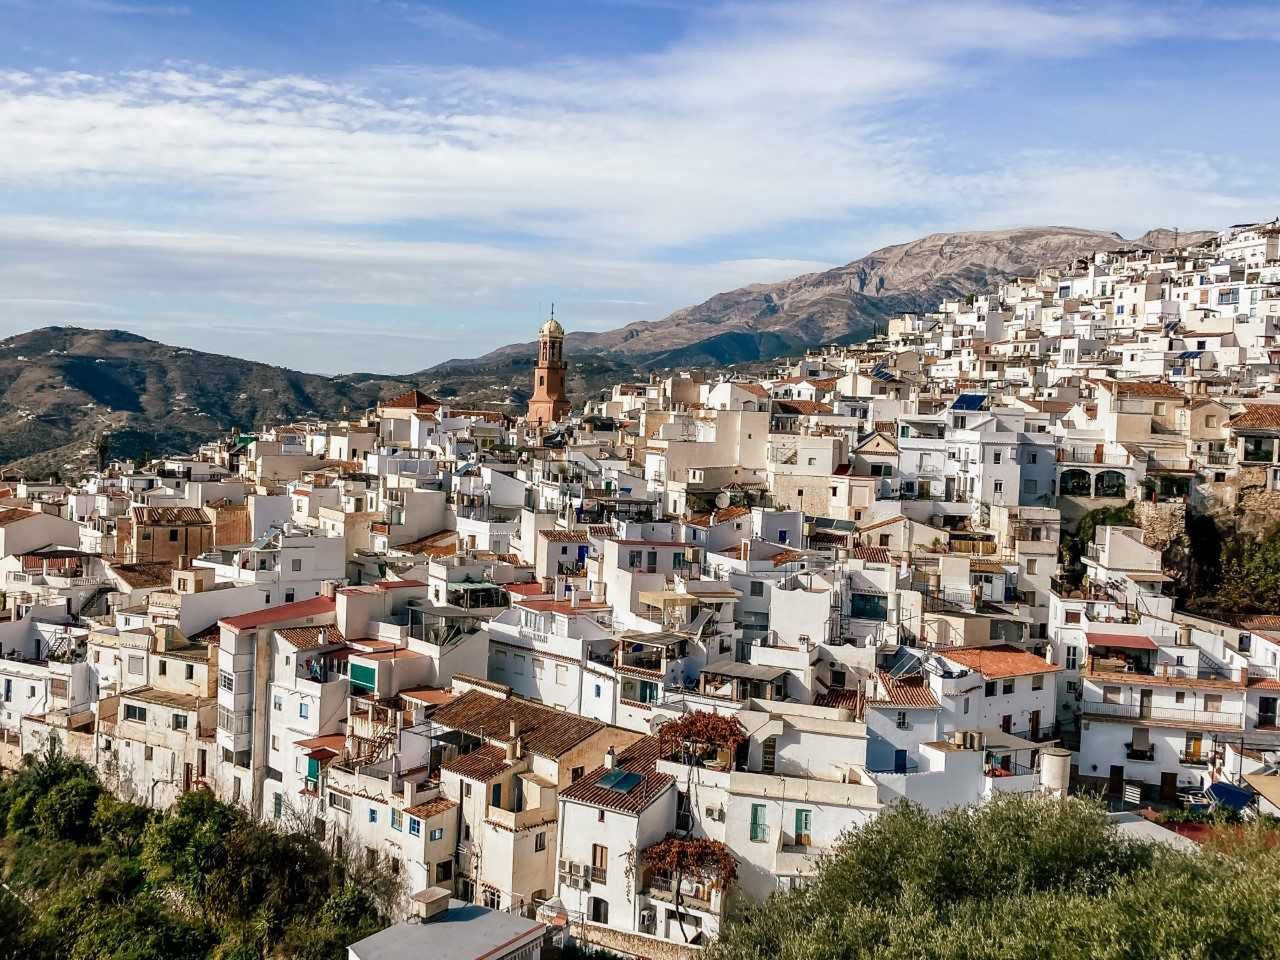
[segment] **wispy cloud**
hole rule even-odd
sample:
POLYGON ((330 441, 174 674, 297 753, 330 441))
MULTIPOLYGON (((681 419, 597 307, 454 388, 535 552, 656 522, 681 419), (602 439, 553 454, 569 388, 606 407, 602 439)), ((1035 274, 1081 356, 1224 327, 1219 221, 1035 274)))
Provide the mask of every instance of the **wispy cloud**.
MULTIPOLYGON (((1056 222, 1138 231, 1173 218, 1199 226, 1259 214, 1257 206, 1275 200, 1275 150, 1254 151, 1243 164, 1215 143, 1200 149, 1129 149, 1121 132, 1084 145, 1029 139, 980 147, 961 157, 937 130, 903 121, 905 109, 965 87, 999 105, 991 83, 1047 63, 1221 28, 1180 8, 1116 5, 1090 10, 998 0, 921 3, 895 8, 819 1, 701 8, 687 34, 657 52, 493 67, 387 66, 341 80, 174 63, 120 74, 0 70, 0 197, 51 197, 49 217, 0 220, 0 284, 15 296, 85 299, 207 297, 276 315, 314 303, 359 308, 502 312, 548 294, 581 301, 583 326, 659 317, 664 310, 750 280, 769 280, 858 256, 872 240, 905 239, 918 230, 1056 222), (802 249, 774 238, 788 230, 807 233, 802 249), (717 247, 764 255, 730 261, 717 247), (65 197, 77 197, 79 220, 65 215, 65 197), (492 238, 458 244, 456 236, 492 238)), ((438 6, 404 1, 394 9, 426 30, 470 42, 501 40, 485 27, 438 6)), ((510 337, 508 328, 471 323, 459 336, 480 348, 510 337)), ((131 0, 76 0, 123 13, 164 8, 131 0)), ((1141 106, 1125 122, 1148 123, 1141 106)))

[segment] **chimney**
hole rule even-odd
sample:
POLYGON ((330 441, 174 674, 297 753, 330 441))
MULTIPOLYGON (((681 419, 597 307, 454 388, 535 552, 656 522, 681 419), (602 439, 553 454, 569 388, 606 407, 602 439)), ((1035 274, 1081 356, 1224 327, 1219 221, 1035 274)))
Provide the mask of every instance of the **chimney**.
POLYGON ((184 571, 190 569, 190 560, 188 554, 180 554, 177 560, 177 570, 184 571))
POLYGON ((614 769, 616 760, 615 748, 611 745, 604 756, 603 765, 608 771, 614 769))
POLYGON ((744 562, 748 562, 750 559, 750 541, 747 539, 742 539, 740 546, 740 559, 744 562))
POLYGON ((515 755, 514 759, 522 759, 524 751, 523 741, 523 737, 517 737, 514 743, 514 751, 515 755))
POLYGON ((325 598, 332 599, 336 599, 337 581, 333 580, 326 580, 322 582, 321 592, 321 596, 325 598))
POLYGON ((511 718, 509 722, 509 739, 513 741, 520 735, 520 727, 519 723, 515 718, 511 718))
POLYGON ((517 759, 518 741, 516 740, 510 740, 505 747, 505 759, 507 763, 512 763, 517 759))
POLYGON ((571 608, 576 609, 579 605, 579 599, 580 591, 576 589, 573 589, 571 585, 569 588, 570 592, 570 596, 571 608))

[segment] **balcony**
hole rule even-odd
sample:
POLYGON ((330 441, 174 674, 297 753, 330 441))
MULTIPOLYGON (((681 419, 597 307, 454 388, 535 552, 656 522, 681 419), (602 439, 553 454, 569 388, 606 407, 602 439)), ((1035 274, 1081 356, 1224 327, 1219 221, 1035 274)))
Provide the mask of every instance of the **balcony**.
POLYGON ((1208 711, 1095 701, 1083 701, 1080 705, 1082 715, 1087 719, 1136 721, 1168 726, 1213 727, 1235 730, 1243 729, 1244 714, 1219 711, 1208 711))
POLYGON ((1154 745, 1149 745, 1145 747, 1136 747, 1130 742, 1125 744, 1125 755, 1127 760, 1141 762, 1153 762, 1155 752, 1154 745))
POLYGON ((607 868, 603 867, 592 866, 590 876, 592 883, 596 883, 603 884, 607 882, 607 868))
POLYGON ((1211 759, 1211 754, 1200 750, 1190 751, 1184 751, 1179 752, 1179 762, 1184 766, 1207 767, 1211 759))

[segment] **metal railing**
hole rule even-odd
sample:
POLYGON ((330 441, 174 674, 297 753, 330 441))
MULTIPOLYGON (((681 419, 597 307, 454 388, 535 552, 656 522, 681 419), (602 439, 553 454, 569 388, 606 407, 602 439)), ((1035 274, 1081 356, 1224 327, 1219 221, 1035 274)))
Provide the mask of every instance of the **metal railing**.
POLYGON ((1126 759, 1134 761, 1150 762, 1154 761, 1154 756, 1155 750, 1154 745, 1149 745, 1144 748, 1133 746, 1132 742, 1125 743, 1125 753, 1126 759))
POLYGON ((1081 712, 1086 718, 1090 717, 1183 724, 1191 726, 1206 725, 1243 729, 1244 714, 1219 711, 1205 711, 1180 708, 1156 707, 1134 704, 1112 703, 1097 701, 1082 701, 1080 705, 1081 712))

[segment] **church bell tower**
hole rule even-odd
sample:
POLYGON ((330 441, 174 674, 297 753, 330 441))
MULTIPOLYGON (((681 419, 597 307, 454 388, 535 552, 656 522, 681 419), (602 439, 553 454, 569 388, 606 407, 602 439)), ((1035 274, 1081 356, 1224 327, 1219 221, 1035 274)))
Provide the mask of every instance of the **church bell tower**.
POLYGON ((570 407, 565 388, 567 365, 563 357, 564 329, 555 318, 553 306, 551 317, 540 327, 538 359, 534 374, 533 393, 529 403, 526 419, 528 423, 544 426, 560 421, 569 414, 570 407))

